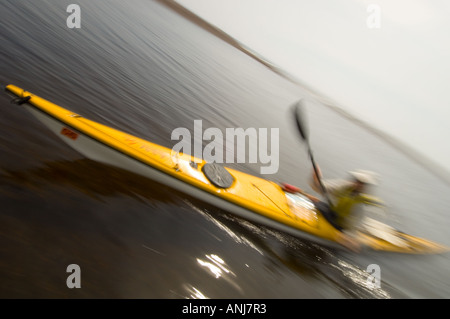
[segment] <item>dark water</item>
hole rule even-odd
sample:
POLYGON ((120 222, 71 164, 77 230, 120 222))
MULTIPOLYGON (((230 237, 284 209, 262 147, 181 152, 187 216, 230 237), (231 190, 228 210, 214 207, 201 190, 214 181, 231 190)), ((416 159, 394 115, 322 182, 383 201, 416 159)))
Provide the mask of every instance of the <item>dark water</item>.
MULTIPOLYGON (((88 160, 65 145, 22 108, 9 103, 9 98, 4 94, 0 99, 1 108, 0 125, 0 298, 60 298, 73 297, 96 298, 444 298, 450 297, 449 255, 411 256, 370 252, 358 255, 321 246, 255 225, 151 180, 88 160), (82 289, 68 289, 66 266, 75 263, 82 268, 82 289), (368 288, 366 268, 371 263, 381 267, 381 289, 368 288)), ((66 8, 72 1, 6 1, 0 1, 0 83, 15 84, 91 119, 169 147, 173 146, 170 136, 173 129, 180 127, 193 129, 193 119, 202 119, 204 127, 280 128, 280 166, 277 174, 264 177, 296 184, 306 189, 311 167, 304 149, 289 118, 288 107, 300 98, 310 96, 308 91, 283 79, 249 57, 159 4, 148 0, 118 1, 77 1, 81 8, 81 29, 68 29, 66 8)), ((321 106, 308 110, 311 140, 316 157, 326 177, 342 177, 348 169, 361 168, 374 170, 382 174, 382 183, 375 192, 391 205, 391 223, 410 233, 450 245, 449 230, 450 187, 384 141, 327 108, 321 106)), ((231 164, 235 168, 258 175, 260 164, 231 164)))

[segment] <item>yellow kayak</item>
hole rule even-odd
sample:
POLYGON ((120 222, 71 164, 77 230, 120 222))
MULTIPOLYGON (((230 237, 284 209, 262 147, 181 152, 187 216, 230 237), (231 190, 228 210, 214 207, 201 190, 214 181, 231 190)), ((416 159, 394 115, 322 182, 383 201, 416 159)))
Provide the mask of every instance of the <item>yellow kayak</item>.
MULTIPOLYGON (((277 183, 267 180, 183 154, 174 152, 170 149, 150 142, 90 120, 13 85, 8 85, 5 89, 16 97, 15 102, 23 106, 65 142, 88 158, 137 173, 186 193, 243 218, 287 233, 291 235, 338 246, 343 234, 336 229, 326 220, 309 199, 301 194, 285 192, 277 183)), ((365 247, 375 250, 419 254, 446 252, 447 248, 433 242, 402 233, 384 224, 373 222, 368 226, 367 231, 359 231, 357 241, 365 247)))

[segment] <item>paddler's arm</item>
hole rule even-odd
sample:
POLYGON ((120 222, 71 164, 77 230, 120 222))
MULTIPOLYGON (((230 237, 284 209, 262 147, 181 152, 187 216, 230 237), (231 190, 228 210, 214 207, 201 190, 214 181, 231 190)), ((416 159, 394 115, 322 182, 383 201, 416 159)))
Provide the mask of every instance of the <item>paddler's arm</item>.
POLYGON ((325 180, 322 179, 322 174, 320 168, 318 168, 319 178, 314 171, 313 170, 309 185, 316 192, 323 195, 323 191, 320 185, 319 179, 320 178, 323 185, 327 193, 333 196, 337 196, 348 188, 352 186, 352 182, 345 180, 341 179, 325 180))
POLYGON ((349 186, 349 182, 345 180, 323 180, 322 175, 320 168, 321 167, 317 167, 318 172, 318 176, 314 170, 312 174, 309 185, 316 192, 320 194, 324 195, 320 183, 319 179, 321 180, 322 184, 328 194, 334 195, 340 192, 345 189, 349 186))
POLYGON ((320 201, 319 198, 316 197, 307 193, 298 187, 288 184, 284 183, 280 183, 281 187, 285 192, 294 193, 299 193, 303 195, 309 199, 314 202, 318 202, 320 201))
POLYGON ((303 195, 309 199, 314 202, 320 202, 320 199, 317 197, 312 195, 305 192, 301 189, 300 188, 298 192, 303 195))

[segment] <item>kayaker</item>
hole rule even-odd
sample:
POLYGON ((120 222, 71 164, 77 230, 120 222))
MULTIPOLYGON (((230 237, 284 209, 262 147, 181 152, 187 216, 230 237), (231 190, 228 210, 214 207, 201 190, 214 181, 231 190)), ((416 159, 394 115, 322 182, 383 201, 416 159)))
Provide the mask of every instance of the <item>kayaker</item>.
MULTIPOLYGON (((316 207, 320 210, 333 226, 342 231, 349 231, 356 227, 362 215, 358 210, 363 203, 378 204, 382 204, 379 200, 369 195, 370 187, 378 184, 378 175, 373 172, 365 170, 358 170, 349 172, 352 179, 348 180, 341 179, 335 180, 322 180, 323 185, 332 202, 330 208, 329 204, 322 201, 315 201, 316 207)), ((324 195, 316 174, 313 172, 310 185, 314 191, 324 195)), ((317 169, 321 179, 321 174, 320 169, 317 169)))
MULTIPOLYGON (((358 170, 349 172, 352 179, 346 180, 342 179, 334 180, 321 180, 323 186, 331 202, 331 208, 328 203, 321 201, 315 201, 315 205, 318 209, 331 224, 340 231, 340 237, 336 240, 352 251, 359 252, 361 247, 355 237, 355 232, 360 224, 361 219, 363 216, 361 209, 361 204, 369 204, 382 205, 381 201, 374 197, 368 194, 370 186, 378 185, 378 175, 373 172, 365 170, 358 170)), ((314 171, 310 184, 313 190, 323 195, 325 195, 319 183, 317 175, 314 171)), ((322 177, 320 169, 318 169, 319 178, 322 177)))

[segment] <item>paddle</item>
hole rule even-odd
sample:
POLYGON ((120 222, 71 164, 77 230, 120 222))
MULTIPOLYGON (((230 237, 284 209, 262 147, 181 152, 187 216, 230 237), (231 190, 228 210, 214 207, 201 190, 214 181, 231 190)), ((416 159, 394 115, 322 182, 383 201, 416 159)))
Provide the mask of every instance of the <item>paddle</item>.
POLYGON ((332 204, 327 191, 320 177, 319 171, 315 161, 309 141, 309 135, 308 137, 309 132, 305 123, 304 118, 305 118, 303 110, 302 99, 294 105, 293 109, 294 117, 296 121, 297 127, 299 131, 301 136, 307 147, 309 156, 311 160, 313 168, 318 180, 322 193, 325 197, 331 208, 332 204))

